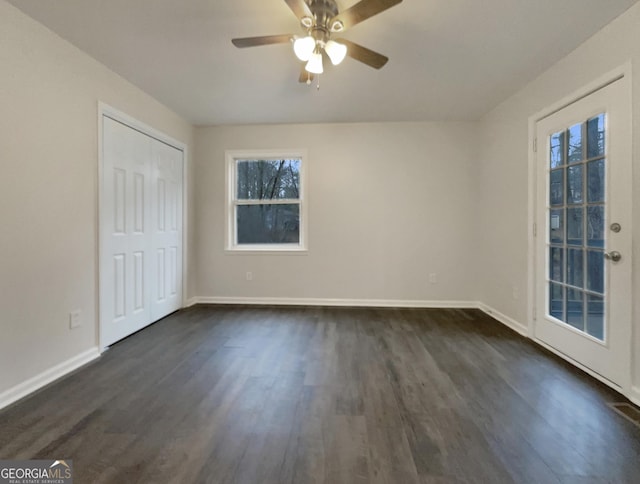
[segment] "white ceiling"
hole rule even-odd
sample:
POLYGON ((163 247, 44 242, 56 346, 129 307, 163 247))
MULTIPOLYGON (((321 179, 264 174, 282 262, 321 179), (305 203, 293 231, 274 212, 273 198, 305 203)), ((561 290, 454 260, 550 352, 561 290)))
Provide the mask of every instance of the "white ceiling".
MULTIPOLYGON (((231 43, 230 38, 285 33, 302 33, 297 20, 283 0, 8 0, 13 4, 197 125, 272 123, 446 120, 475 120, 523 86, 634 4, 638 0, 408 0, 344 33, 344 37, 387 55, 392 60, 379 72, 348 58, 341 66, 326 69, 320 80, 321 89, 297 83, 300 66, 288 44, 238 50, 231 43)), ((341 10, 355 4, 356 0, 337 0, 341 10)))

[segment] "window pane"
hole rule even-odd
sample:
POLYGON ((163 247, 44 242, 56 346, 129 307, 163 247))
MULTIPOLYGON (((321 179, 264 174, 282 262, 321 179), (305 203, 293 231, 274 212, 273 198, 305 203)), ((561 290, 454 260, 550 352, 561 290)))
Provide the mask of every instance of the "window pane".
POLYGON ((604 206, 590 206, 587 210, 587 245, 590 247, 604 248, 604 230, 605 226, 604 213, 604 206))
POLYGON ((584 251, 581 249, 567 249, 567 283, 580 288, 584 288, 584 278, 583 261, 584 251))
POLYGON ((237 244, 299 244, 299 226, 300 222, 299 205, 293 204, 274 205, 265 204, 261 205, 245 205, 236 207, 237 223, 237 244))
POLYGON ((560 132, 552 135, 550 141, 551 145, 550 150, 550 158, 551 168, 556 168, 560 166, 564 165, 565 151, 564 146, 565 132, 560 132))
POLYGON ((587 251, 587 289, 604 295, 604 254, 600 251, 587 251))
POLYGON ((578 166, 573 166, 568 168, 567 185, 567 204, 577 204, 582 203, 583 199, 582 191, 583 191, 583 164, 578 166))
POLYGON ((242 200, 296 199, 300 197, 299 193, 300 179, 300 160, 237 160, 237 199, 242 200))
POLYGON ((604 300, 600 297, 589 295, 587 297, 587 333, 601 340, 604 340, 604 300))
POLYGON ((563 311, 564 307, 563 286, 556 284, 550 284, 549 313, 552 316, 562 321, 564 321, 563 311))
POLYGON ((588 202, 591 203, 604 202, 605 198, 605 163, 604 159, 599 160, 588 163, 587 175, 588 191, 588 202))
POLYGON ((576 245, 583 246, 583 208, 569 208, 567 211, 567 245, 576 245))
POLYGON ((582 124, 578 124, 571 127, 568 132, 569 133, 568 140, 568 160, 570 164, 582 161, 583 157, 582 124))
POLYGON ((564 197, 563 193, 564 187, 564 169, 560 169, 558 170, 552 170, 550 177, 550 205, 555 206, 563 205, 564 201, 564 197))
POLYGON ((592 158, 605 155, 605 115, 600 113, 600 115, 591 119, 587 123, 587 144, 588 158, 592 158))
POLYGON ((567 323, 572 326, 582 331, 584 331, 585 326, 584 321, 583 296, 582 291, 567 288, 567 323))
POLYGON ((563 282, 563 269, 564 249, 555 247, 550 247, 550 271, 549 276, 551 280, 559 282, 563 282))
POLYGON ((553 243, 562 244, 564 241, 564 210, 560 209, 561 210, 551 210, 550 215, 550 242, 553 243))

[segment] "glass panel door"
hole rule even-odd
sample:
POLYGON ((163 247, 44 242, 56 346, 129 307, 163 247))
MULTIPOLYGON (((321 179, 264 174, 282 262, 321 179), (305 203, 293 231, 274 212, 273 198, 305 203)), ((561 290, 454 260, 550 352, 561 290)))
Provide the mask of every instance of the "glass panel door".
POLYGON ((536 154, 536 212, 535 267, 534 338, 548 348, 589 370, 614 386, 626 388, 630 385, 631 363, 632 252, 631 237, 633 233, 631 207, 632 202, 630 81, 626 77, 610 84, 536 122, 536 133, 539 148, 536 154))

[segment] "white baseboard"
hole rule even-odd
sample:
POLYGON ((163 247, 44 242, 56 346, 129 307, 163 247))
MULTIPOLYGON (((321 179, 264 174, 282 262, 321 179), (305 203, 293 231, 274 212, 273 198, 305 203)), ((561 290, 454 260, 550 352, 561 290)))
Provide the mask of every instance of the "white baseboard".
POLYGON ((193 297, 188 299, 187 299, 184 304, 183 308, 188 308, 193 306, 199 303, 199 298, 197 297, 193 297))
POLYGON ((442 301, 405 300, 353 299, 304 298, 278 298, 260 297, 256 298, 238 297, 198 297, 188 300, 194 302, 190 305, 197 304, 215 304, 222 305, 226 304, 249 305, 299 306, 355 307, 390 308, 477 308, 479 303, 472 301, 452 301, 448 300, 442 301))
POLYGON ((423 308, 436 308, 479 309, 525 337, 529 337, 528 330, 526 326, 483 303, 475 301, 459 301, 445 300, 437 301, 415 300, 358 299, 299 298, 240 297, 196 297, 188 299, 186 308, 197 304, 228 305, 263 305, 286 306, 309 306, 348 307, 423 308))
POLYGON ((629 400, 635 404, 636 405, 640 407, 640 387, 634 387, 636 386, 632 387, 629 395, 628 396, 629 400))
POLYGON ((478 308, 498 321, 512 329, 523 336, 529 338, 529 332, 527 327, 519 322, 507 316, 493 308, 483 303, 477 303, 478 308))
POLYGON ((26 381, 15 386, 0 394, 0 409, 4 408, 49 384, 88 363, 98 358, 100 354, 98 347, 94 347, 53 367, 26 381))
POLYGON ((194 297, 187 301, 187 308, 196 304, 228 305, 262 305, 285 306, 321 306, 332 307, 413 308, 468 308, 479 309, 520 334, 528 338, 529 334, 527 326, 526 326, 483 303, 475 301, 457 301, 447 300, 437 301, 415 300, 357 299, 300 298, 239 297, 194 297))

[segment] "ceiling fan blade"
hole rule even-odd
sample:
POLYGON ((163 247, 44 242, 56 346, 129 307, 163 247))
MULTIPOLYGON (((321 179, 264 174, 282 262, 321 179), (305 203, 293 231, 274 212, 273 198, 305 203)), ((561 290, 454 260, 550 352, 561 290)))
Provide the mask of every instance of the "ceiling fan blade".
POLYGON ((232 43, 237 47, 242 48, 260 46, 267 45, 285 43, 289 43, 294 36, 291 34, 286 34, 284 35, 280 35, 264 36, 254 37, 240 38, 232 39, 232 43))
POLYGON ((303 62, 299 80, 300 83, 306 83, 308 84, 312 82, 314 78, 314 74, 309 72, 305 70, 305 65, 303 62))
POLYGON ((376 69, 380 69, 390 60, 385 56, 346 39, 337 39, 336 41, 347 46, 347 55, 367 65, 376 69))
POLYGON ((312 17, 312 14, 305 0, 285 0, 290 9, 291 9, 298 19, 302 19, 304 17, 312 17))
POLYGON ((333 24, 337 21, 340 21, 343 25, 345 29, 349 28, 390 8, 402 2, 402 0, 362 0, 350 8, 342 12, 331 20, 331 24, 333 24))

